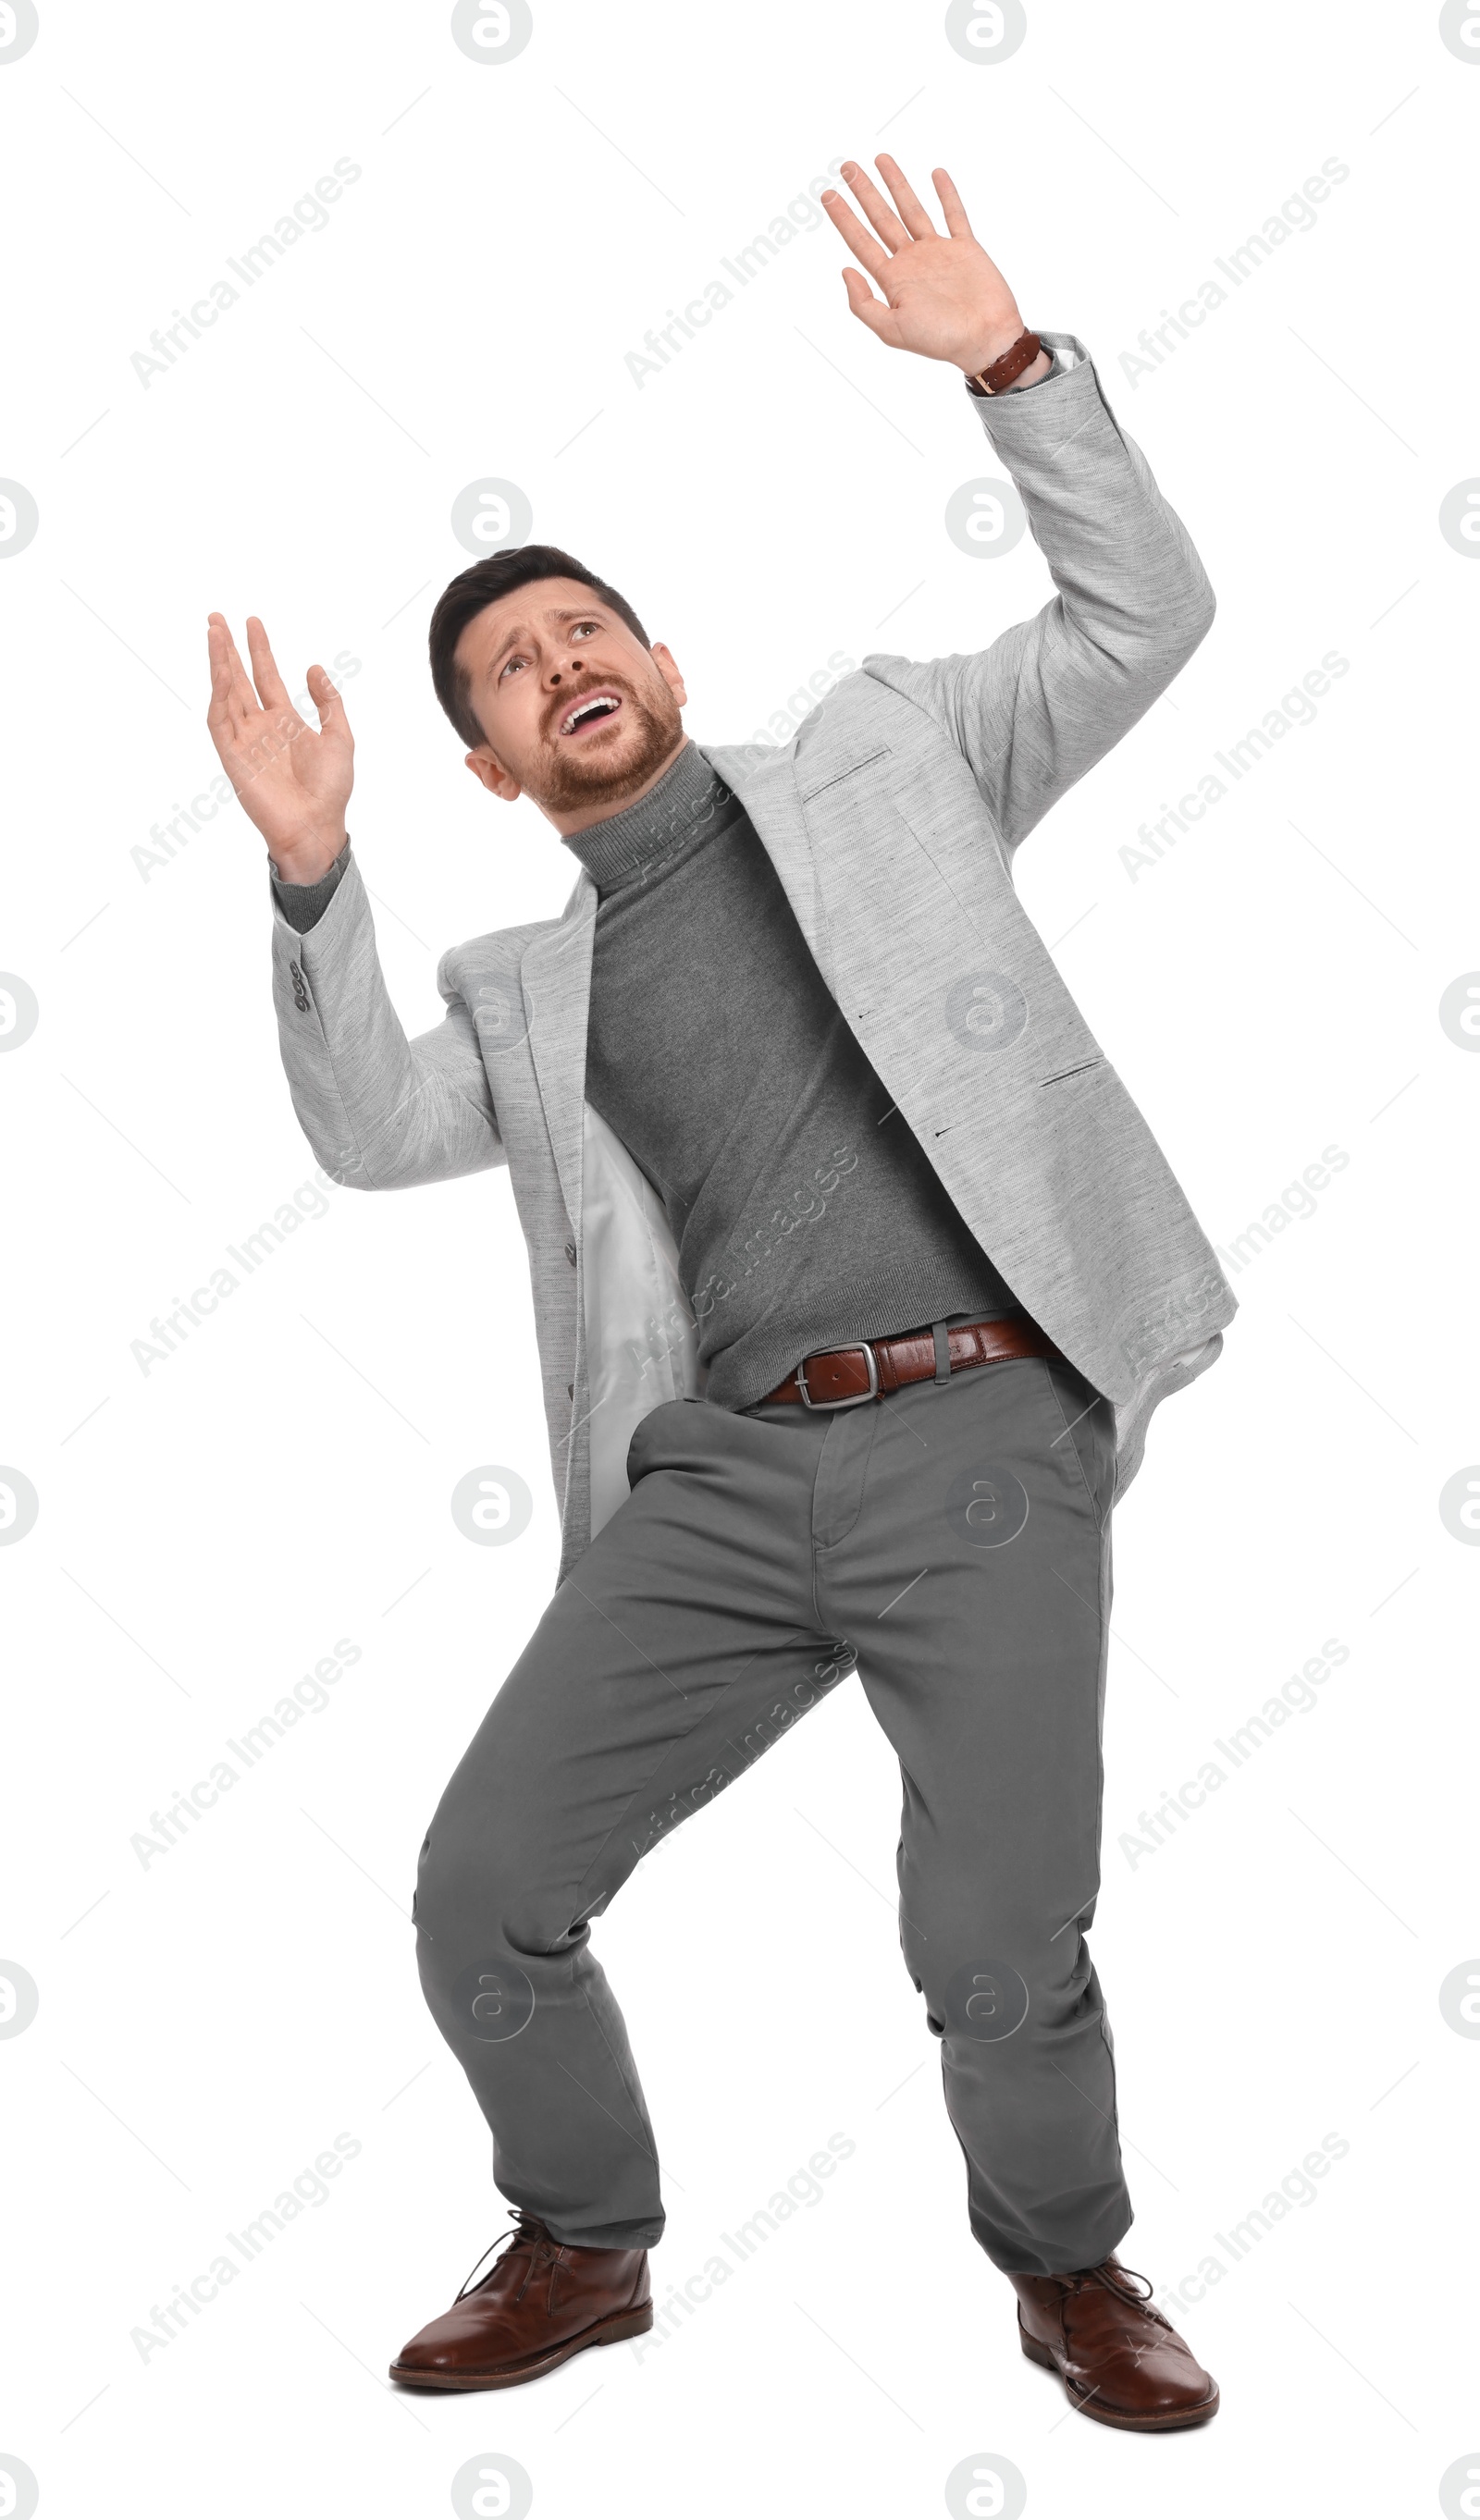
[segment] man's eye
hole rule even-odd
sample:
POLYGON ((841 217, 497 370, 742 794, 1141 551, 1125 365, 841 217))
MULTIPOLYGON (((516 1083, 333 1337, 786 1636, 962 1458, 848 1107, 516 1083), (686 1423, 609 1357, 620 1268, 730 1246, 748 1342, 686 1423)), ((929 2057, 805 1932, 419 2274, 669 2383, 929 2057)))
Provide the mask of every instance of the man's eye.
POLYGON ((507 661, 502 673, 506 675, 524 662, 523 658, 514 657, 507 661))
POLYGON ((601 625, 594 622, 584 622, 574 625, 572 632, 573 638, 584 632, 595 635, 601 625))

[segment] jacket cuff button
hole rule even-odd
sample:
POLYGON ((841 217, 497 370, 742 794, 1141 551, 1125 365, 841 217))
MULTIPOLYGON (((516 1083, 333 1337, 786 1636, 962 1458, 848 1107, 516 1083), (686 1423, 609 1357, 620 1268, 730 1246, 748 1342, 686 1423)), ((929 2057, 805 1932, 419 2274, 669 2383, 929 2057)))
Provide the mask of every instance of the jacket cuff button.
POLYGON ((576 1245, 573 1240, 566 1240, 563 1247, 566 1259, 573 1267, 576 1263, 577 1257, 576 1245))

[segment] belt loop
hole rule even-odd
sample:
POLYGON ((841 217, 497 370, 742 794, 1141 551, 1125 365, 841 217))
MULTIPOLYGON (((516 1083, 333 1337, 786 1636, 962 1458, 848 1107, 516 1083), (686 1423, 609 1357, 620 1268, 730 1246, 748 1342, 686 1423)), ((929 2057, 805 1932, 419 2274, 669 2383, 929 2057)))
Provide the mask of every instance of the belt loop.
POLYGON ((951 1375, 949 1334, 946 1325, 938 1322, 932 1326, 935 1359, 935 1369, 934 1379, 937 1384, 948 1382, 951 1375))

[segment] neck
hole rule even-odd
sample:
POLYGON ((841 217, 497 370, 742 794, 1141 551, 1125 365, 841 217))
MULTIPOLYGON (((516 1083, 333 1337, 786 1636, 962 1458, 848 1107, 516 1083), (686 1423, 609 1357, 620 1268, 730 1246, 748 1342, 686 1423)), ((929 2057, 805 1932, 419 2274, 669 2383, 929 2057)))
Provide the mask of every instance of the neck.
POLYGON ((732 795, 697 745, 690 742, 670 760, 660 776, 630 802, 579 832, 562 835, 562 843, 584 866, 603 894, 670 866, 676 855, 721 825, 732 795))

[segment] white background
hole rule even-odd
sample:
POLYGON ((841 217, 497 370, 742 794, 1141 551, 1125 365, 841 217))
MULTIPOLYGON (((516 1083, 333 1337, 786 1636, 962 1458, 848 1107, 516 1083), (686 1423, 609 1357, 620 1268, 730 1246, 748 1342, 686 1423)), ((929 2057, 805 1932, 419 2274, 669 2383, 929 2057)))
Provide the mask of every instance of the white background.
POLYGON ((35 1033, 3 1059, 10 1299, 0 1458, 36 1488, 36 1527, 0 1556, 7 1637, 2 1956, 36 1981, 37 2018, 0 2048, 9 2129, 3 2452, 35 2472, 44 2512, 442 2514, 463 2462, 497 2452, 528 2471, 537 2513, 942 2512, 948 2474, 975 2452, 1019 2469, 1032 2514, 1438 2509, 1440 2476, 1473 2448, 1460 2226, 1480 2047, 1445 2024, 1439 1986, 1480 1948, 1471 1866, 1473 1606, 1480 1557, 1440 1521, 1440 1489, 1480 1455, 1473 1365, 1473 1112, 1480 1063, 1440 1027, 1440 994, 1480 960, 1469 792, 1475 566, 1439 532, 1441 499, 1477 472, 1471 187, 1480 49, 1457 58, 1430 8, 1034 4, 1012 59, 963 59, 938 8, 543 4, 517 60, 469 61, 439 8, 75 4, 0 70, 10 380, 0 468, 37 500, 39 532, 0 569, 9 800, 3 966, 36 993, 35 1033), (1332 1145, 1346 1167, 1234 1275, 1241 1309, 1217 1369, 1162 1411, 1121 1516, 1097 1958, 1111 2011, 1136 2218, 1125 2260, 1176 2285, 1330 2133, 1350 2148, 1179 2320, 1225 2392, 1212 2427, 1156 2441, 1092 2428, 1016 2350, 1011 2293, 967 2233, 963 2166, 892 1914, 899 1775, 857 1688, 845 1687, 723 1802, 646 1863, 595 1938, 626 2009, 662 2152, 670 2219, 654 2288, 680 2285, 835 2132, 857 2147, 832 2181, 654 2350, 620 2347, 504 2396, 409 2400, 383 2370, 504 2226, 483 2122, 422 2005, 407 1916, 418 1846, 443 1782, 549 1597, 559 1551, 524 1261, 507 1173, 378 1200, 340 1190, 166 1360, 142 1372, 131 1344, 313 1175, 277 1058, 261 843, 234 805, 147 873, 131 853, 207 783, 205 613, 262 611, 291 683, 346 650, 359 776, 350 819, 393 996, 412 1031, 436 1021, 435 957, 457 938, 561 909, 573 869, 538 814, 475 788, 428 686, 426 617, 463 552, 448 512, 471 479, 514 479, 549 537, 614 580, 685 666, 700 739, 742 742, 833 652, 975 650, 1050 593, 1037 548, 968 559, 942 529, 951 491, 998 467, 951 372, 887 353, 847 313, 831 229, 805 232, 656 377, 635 384, 624 357, 840 156, 889 147, 923 187, 943 160, 1031 323, 1074 332, 1200 550, 1220 601, 1214 629, 1169 696, 1039 830, 1017 863, 1023 900, 1216 1241, 1226 1247, 1332 1145), (314 233, 146 387, 129 361, 343 156, 363 171, 314 233), (1332 649, 1350 671, 1173 852, 1133 878, 1119 852, 1332 649), (170 1852, 142 1865, 130 1839, 343 1638, 362 1659, 170 1852), (1349 1658, 1175 1835, 1133 1865, 1119 1839, 1332 1638, 1349 1658), (329 2191, 147 2361, 131 2338, 342 2131, 362 2146, 329 2191), (1199 330, 1136 381, 1121 358, 1333 156, 1349 178, 1199 330), (536 1510, 517 1547, 471 1547, 448 1511, 454 1481, 487 1462, 519 1469, 536 1510))

